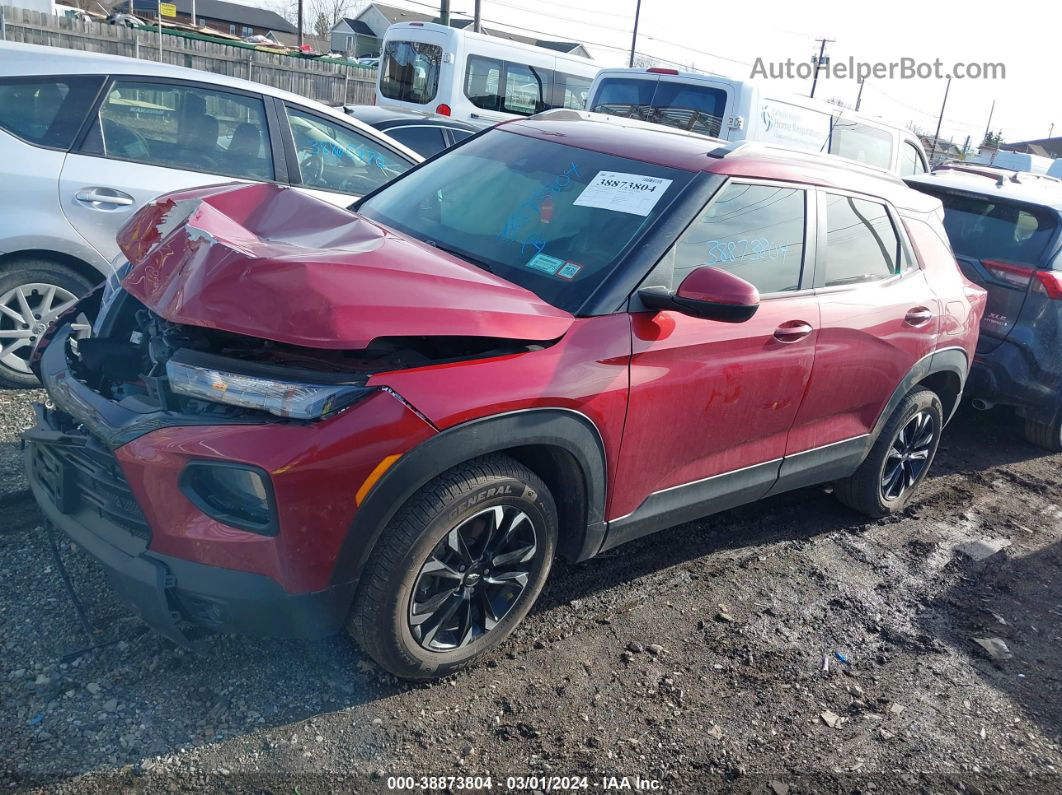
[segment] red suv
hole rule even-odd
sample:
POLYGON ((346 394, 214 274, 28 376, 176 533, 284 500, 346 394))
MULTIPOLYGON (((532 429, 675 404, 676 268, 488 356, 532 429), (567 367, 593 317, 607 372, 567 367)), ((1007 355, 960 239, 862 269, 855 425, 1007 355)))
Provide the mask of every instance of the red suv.
POLYGON ((557 554, 577 562, 654 531, 787 490, 831 481, 843 503, 874 517, 902 509, 930 466, 944 425, 959 401, 977 337, 985 293, 961 276, 942 230, 940 201, 908 188, 895 177, 832 158, 713 139, 560 110, 486 131, 402 176, 345 212, 275 185, 231 185, 172 194, 139 211, 118 239, 130 263, 102 293, 92 338, 76 340, 60 322, 37 349, 34 364, 52 399, 25 438, 31 486, 47 517, 101 561, 119 592, 158 630, 180 643, 186 624, 271 636, 321 636, 346 627, 380 665, 402 677, 429 678, 456 671, 502 641, 531 608, 557 554))

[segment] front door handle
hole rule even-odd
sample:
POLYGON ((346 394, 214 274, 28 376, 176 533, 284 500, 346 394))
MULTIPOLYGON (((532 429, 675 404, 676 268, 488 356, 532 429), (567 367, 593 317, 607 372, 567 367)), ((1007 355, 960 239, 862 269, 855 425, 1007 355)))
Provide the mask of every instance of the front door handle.
POLYGON ((933 316, 933 312, 929 309, 923 306, 919 306, 911 309, 905 314, 905 322, 909 325, 915 327, 924 326, 932 320, 933 316))
POLYGON ((96 209, 103 209, 98 205, 110 205, 114 207, 120 207, 131 206, 134 202, 133 197, 115 189, 100 187, 93 187, 80 190, 75 193, 75 200, 91 205, 96 209))
POLYGON ((777 341, 788 344, 797 342, 805 338, 811 334, 813 330, 812 326, 804 321, 795 320, 784 323, 775 330, 774 336, 777 341))

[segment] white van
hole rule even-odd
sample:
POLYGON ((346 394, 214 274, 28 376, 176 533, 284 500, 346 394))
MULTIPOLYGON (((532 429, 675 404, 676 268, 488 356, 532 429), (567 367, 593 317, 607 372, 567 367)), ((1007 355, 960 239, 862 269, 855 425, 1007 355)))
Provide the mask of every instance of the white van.
POLYGON ((992 149, 986 149, 969 158, 967 162, 973 162, 1010 170, 1035 174, 1056 176, 1050 170, 1055 162, 1048 157, 1013 151, 992 149))
POLYGON ((853 111, 805 97, 775 92, 756 82, 713 75, 687 73, 665 68, 635 69, 601 69, 591 87, 586 110, 634 118, 688 130, 731 141, 752 140, 817 152, 826 152, 891 171, 902 176, 924 173, 928 170, 925 153, 918 138, 909 131, 857 114, 853 111))
POLYGON ((432 23, 408 22, 391 25, 386 31, 376 85, 376 103, 381 106, 411 110, 430 111, 464 120, 481 127, 553 108, 583 109, 597 66, 589 59, 564 54, 550 49, 432 23))

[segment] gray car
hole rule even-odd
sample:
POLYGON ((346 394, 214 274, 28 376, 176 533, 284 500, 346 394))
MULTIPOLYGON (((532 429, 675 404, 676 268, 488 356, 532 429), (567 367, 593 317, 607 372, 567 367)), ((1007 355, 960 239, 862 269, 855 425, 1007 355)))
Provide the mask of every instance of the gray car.
POLYGON ((235 78, 134 59, 50 47, 0 42, 0 289, 0 386, 25 387, 37 383, 27 364, 34 343, 50 321, 107 276, 117 255, 116 233, 137 208, 163 193, 230 181, 267 181, 291 186, 343 207, 419 162, 421 157, 400 143, 337 110, 290 93, 235 78))

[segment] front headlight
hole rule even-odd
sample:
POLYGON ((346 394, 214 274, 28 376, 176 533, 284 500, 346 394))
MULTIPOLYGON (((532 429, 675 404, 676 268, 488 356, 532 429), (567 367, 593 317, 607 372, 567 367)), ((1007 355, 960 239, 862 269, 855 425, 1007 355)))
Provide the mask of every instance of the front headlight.
POLYGON ((345 408, 372 391, 367 387, 345 384, 331 385, 273 379, 260 376, 221 371, 213 368, 183 363, 170 359, 166 366, 170 389, 178 394, 209 401, 265 411, 278 416, 301 419, 317 419, 345 408))

